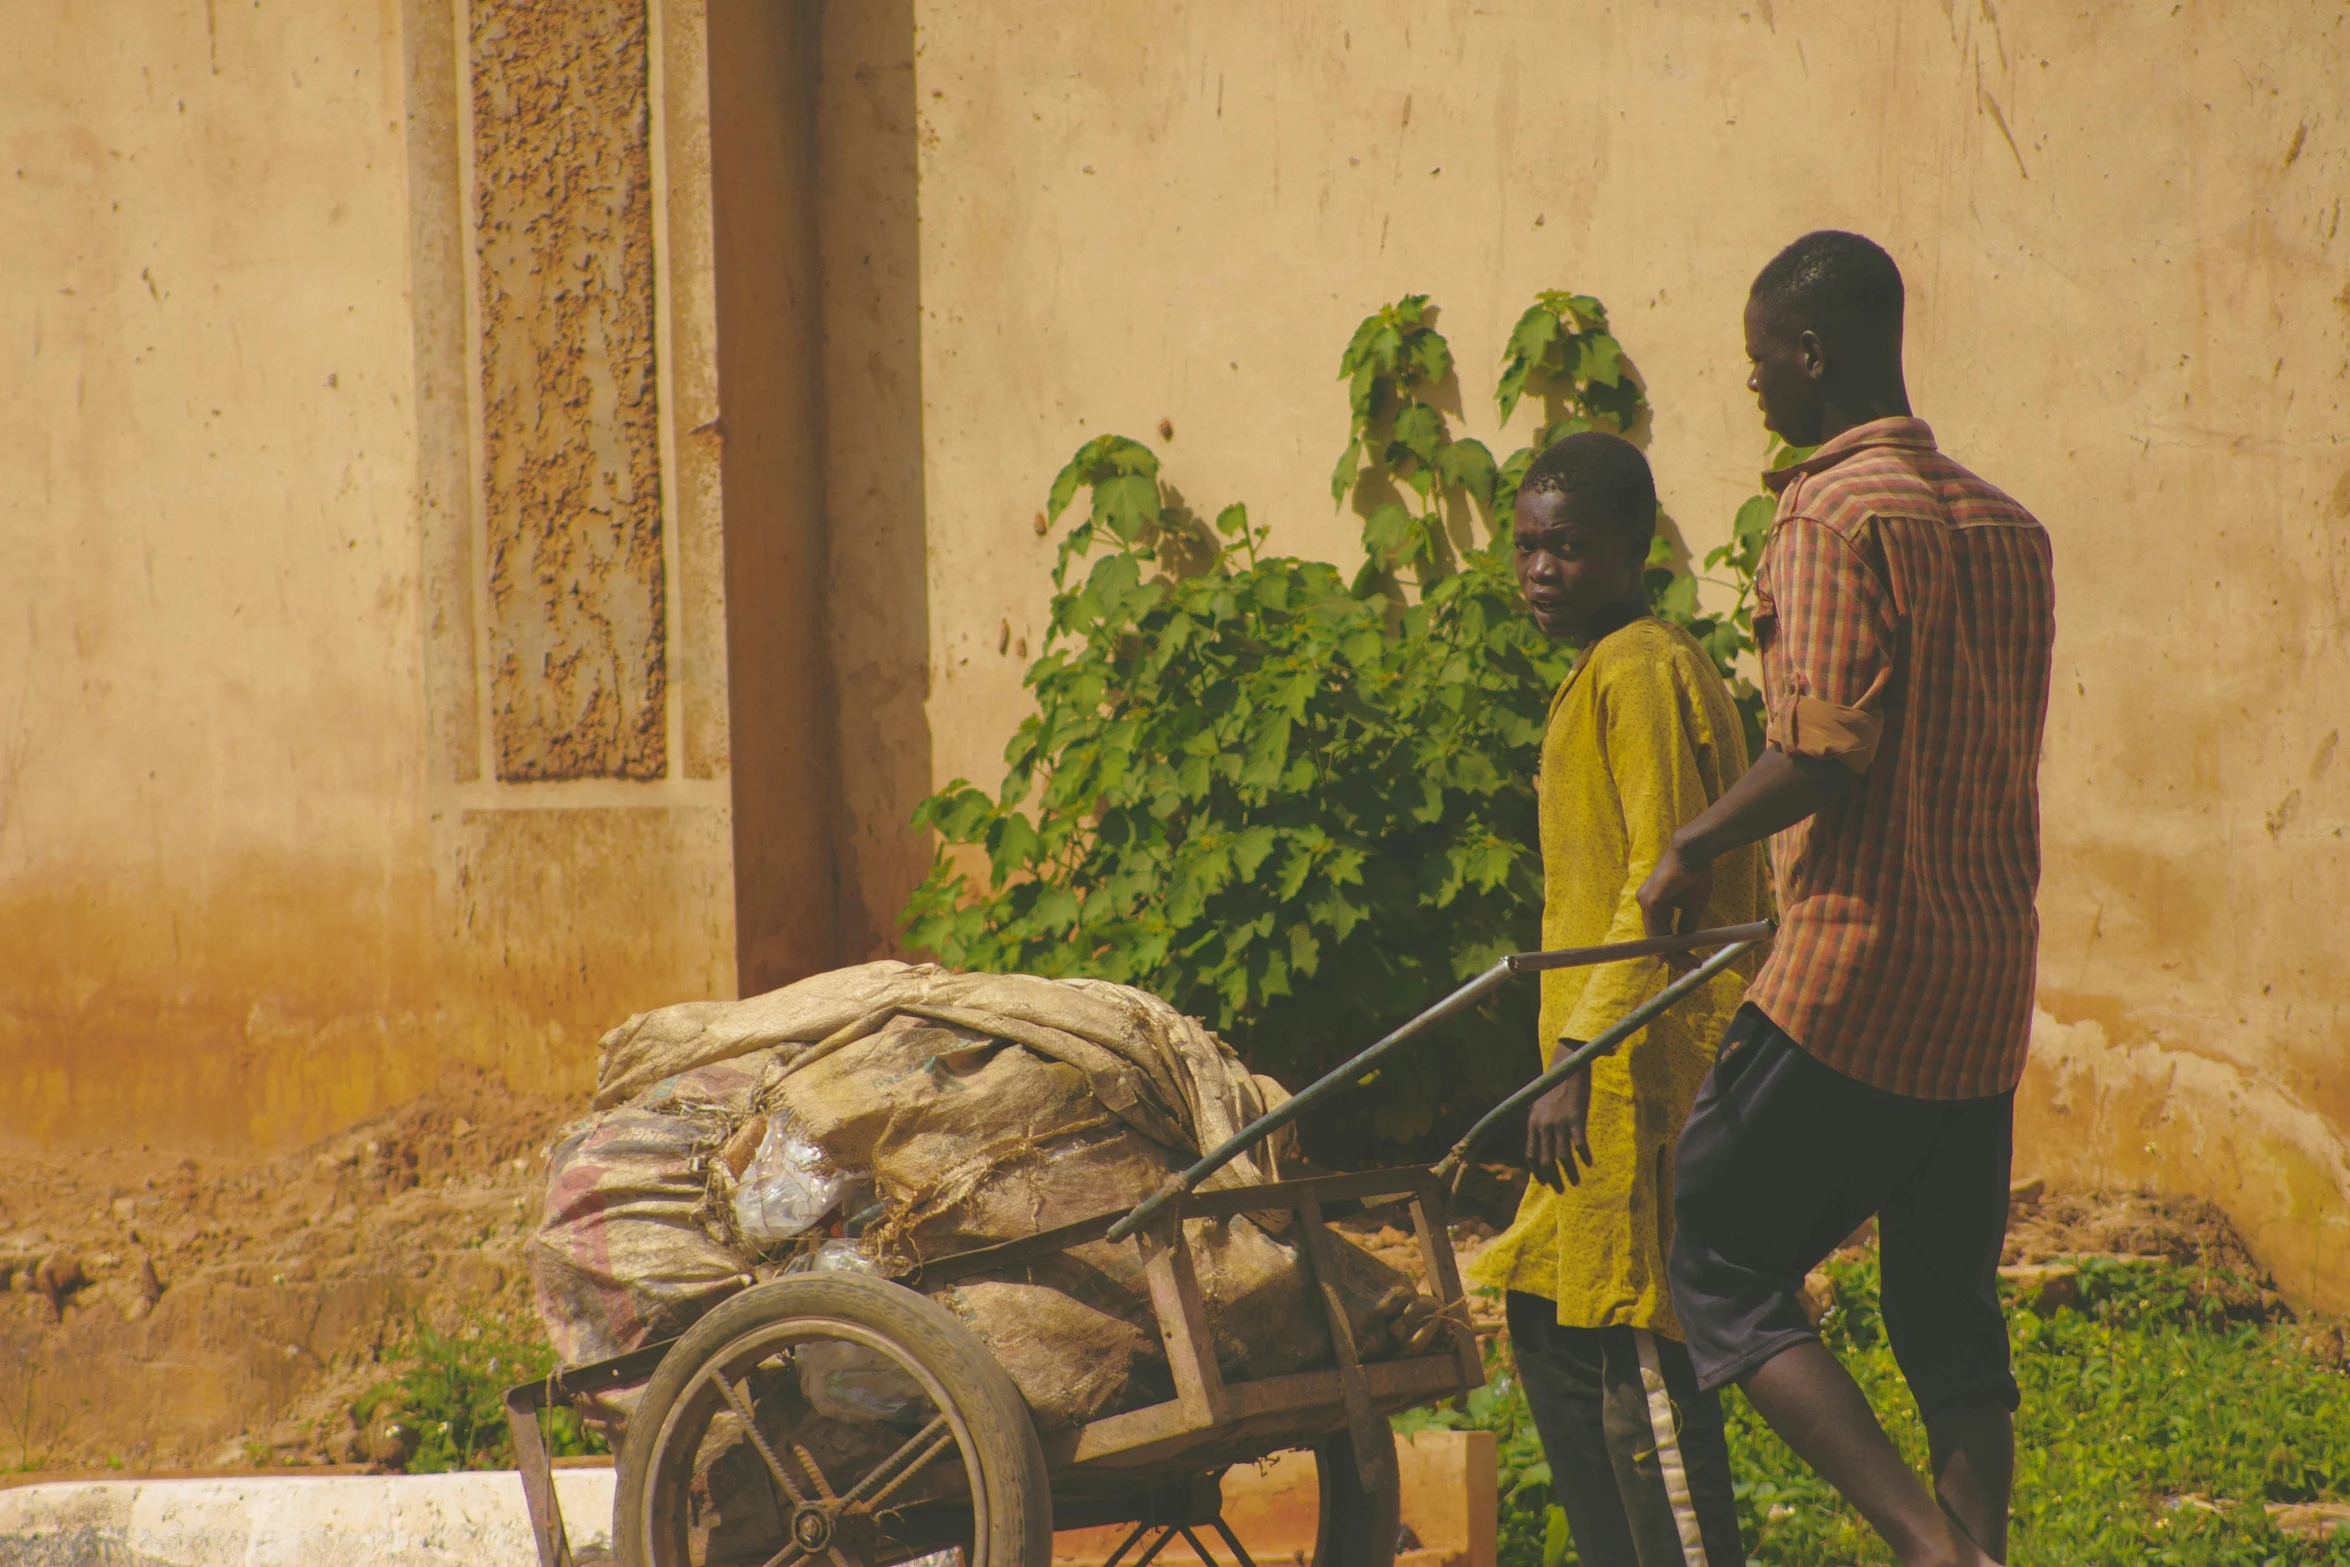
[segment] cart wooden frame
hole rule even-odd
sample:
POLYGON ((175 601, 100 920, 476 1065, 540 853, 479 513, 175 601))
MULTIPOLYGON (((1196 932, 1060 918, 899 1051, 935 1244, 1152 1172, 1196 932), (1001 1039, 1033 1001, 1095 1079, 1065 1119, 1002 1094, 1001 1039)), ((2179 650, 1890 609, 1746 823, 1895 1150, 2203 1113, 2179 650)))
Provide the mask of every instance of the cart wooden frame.
MULTIPOLYGON (((1387 1415, 1474 1389, 1486 1380, 1447 1231, 1444 1187, 1427 1168, 1403 1168, 1174 1194, 1136 1235, 1150 1303, 1166 1351, 1176 1397, 1043 1438, 1054 1524, 1063 1528, 1132 1522, 1140 1534, 1215 1527, 1246 1561, 1221 1523, 1214 1476, 1226 1467, 1345 1434, 1365 1493, 1392 1495, 1396 1482, 1387 1415), (1334 1363, 1329 1369, 1229 1382, 1218 1367, 1184 1219, 1286 1215, 1329 1329, 1334 1363), (1328 1223, 1333 1211, 1390 1206, 1407 1204, 1428 1287, 1436 1299, 1439 1341, 1415 1356, 1364 1363, 1335 1279, 1328 1223)), ((553 1405, 649 1381, 678 1341, 669 1340, 510 1389, 505 1404, 541 1567, 575 1567, 541 1428, 541 1414, 553 1405)), ((1056 1253, 1103 1240, 1129 1210, 1120 1208, 1031 1236, 925 1263, 892 1281, 919 1293, 969 1278, 1006 1273, 1056 1253)), ((1043 1567, 1042 1563, 990 1563, 987 1567, 1043 1567)))

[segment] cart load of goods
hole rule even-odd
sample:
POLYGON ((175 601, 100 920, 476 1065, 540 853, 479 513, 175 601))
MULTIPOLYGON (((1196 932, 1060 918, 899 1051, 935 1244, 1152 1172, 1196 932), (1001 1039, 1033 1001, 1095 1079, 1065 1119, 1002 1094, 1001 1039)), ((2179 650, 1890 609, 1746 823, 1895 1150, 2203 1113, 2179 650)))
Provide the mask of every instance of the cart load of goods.
MULTIPOLYGON (((543 1219, 528 1248, 541 1314, 564 1363, 581 1365, 680 1334, 717 1302, 757 1281, 807 1269, 844 1268, 919 1283, 918 1265, 1130 1206, 1286 1096, 1201 1025, 1145 992, 1104 982, 948 972, 934 966, 879 962, 825 974, 752 999, 676 1005, 636 1016, 605 1037, 593 1114, 561 1133, 552 1153, 543 1219)), ((927 1291, 972 1329, 1016 1382, 1041 1432, 1070 1428, 1175 1396, 1136 1244, 1100 1241, 927 1291)), ((1220 1368, 1231 1381, 1333 1365, 1327 1320, 1306 1268, 1276 1219, 1186 1220, 1220 1368)), ((1431 1301, 1404 1275, 1333 1234, 1334 1273, 1364 1361, 1448 1349, 1431 1301)), ((846 1345, 802 1368, 808 1401, 833 1418, 888 1419, 901 1377, 846 1345)), ((1211 1189, 1267 1180, 1259 1161, 1240 1157, 1206 1184, 1211 1189)))

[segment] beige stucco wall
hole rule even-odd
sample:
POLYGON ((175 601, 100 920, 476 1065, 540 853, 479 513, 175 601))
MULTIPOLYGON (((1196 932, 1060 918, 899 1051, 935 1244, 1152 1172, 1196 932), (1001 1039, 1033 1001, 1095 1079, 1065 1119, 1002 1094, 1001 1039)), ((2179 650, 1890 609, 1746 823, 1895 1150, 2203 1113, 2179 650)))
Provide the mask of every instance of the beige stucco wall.
POLYGON ((933 775, 995 781, 1041 626, 1050 544, 1032 530, 1050 476, 1081 439, 1109 429, 1153 441, 1182 495, 1201 512, 1244 499, 1283 549, 1337 556, 1355 546, 1325 487, 1345 426, 1335 357, 1359 316, 1407 290, 1433 293, 1460 364, 1468 428, 1492 440, 1490 389, 1503 336, 1536 289, 1564 285, 1602 297, 1656 407, 1650 449, 1669 516, 1701 553, 1752 489, 1763 438, 1744 381, 1738 319, 1747 281, 1777 245, 1814 226, 1858 227, 1889 245, 1910 278, 1912 398, 1948 448, 2036 509, 2057 541, 2061 636, 2047 751, 2042 1050, 2024 1099, 2022 1166, 2155 1182, 2215 1197, 2244 1223, 2290 1290, 2350 1304, 2350 1071, 2343 1067, 2341 943, 2350 897, 2339 730, 2350 724, 2343 603, 2350 534, 2350 238, 2339 231, 2350 166, 2350 23, 2334 4, 2035 7, 1941 0, 1763 0, 1698 8, 1580 4, 981 7, 918 5, 925 478, 930 562, 933 775))
POLYGON ((925 850, 899 827, 925 787, 958 775, 993 782, 1040 636, 1050 544, 1034 530, 1048 479, 1082 438, 1109 429, 1151 439, 1195 508, 1245 499, 1282 548, 1343 558, 1356 535, 1325 489, 1344 425, 1335 354, 1360 315, 1407 290, 1433 293, 1462 367, 1463 427, 1506 449, 1488 398, 1503 334, 1537 288, 1602 296, 1657 409, 1648 438, 1674 528, 1701 553, 1751 488, 1762 439, 1742 381, 1736 314, 1754 266, 1805 227, 1858 226, 1889 244, 1912 279, 1912 392, 1949 447, 2037 509, 2058 540, 2062 633, 2048 756, 2043 1016, 2020 1160, 2053 1174, 2164 1182, 2226 1203, 2296 1294, 2350 1303, 2350 1076, 2337 1065, 2342 985, 2327 960, 2350 898, 2340 827, 2350 270, 2343 13, 2318 3, 2048 9, 1870 0, 1735 7, 882 3, 781 12, 739 0, 603 0, 520 46, 512 1, 18 8, 0 99, 14 222, 0 231, 0 319, 16 348, 0 451, 0 943, 0 1136, 280 1145, 350 1119, 469 1059, 539 1082, 579 1082, 598 1030, 629 1010, 878 951, 925 850), (585 210, 536 214, 531 181, 548 157, 583 157, 585 210), (546 75, 617 60, 644 88, 566 87, 546 75), (569 246, 528 254, 533 215, 568 223, 569 246), (576 98, 598 121, 572 138, 545 117, 576 98), (591 300, 541 286, 574 257, 591 300))
MULTIPOLYGON (((0 1138, 232 1148, 298 1142, 420 1089, 451 1060, 483 1061, 535 1082, 583 1082, 599 1031, 646 999, 732 991, 734 931, 722 668, 713 665, 715 506, 662 479, 676 464, 645 396, 672 289, 655 294, 652 252, 667 245, 648 176, 665 98, 648 62, 599 102, 603 123, 638 150, 567 239, 621 296, 580 388, 548 382, 557 406, 511 408, 551 306, 467 290, 483 230, 515 207, 468 203, 516 178, 511 161, 474 180, 468 117, 484 58, 446 2, 282 4, 15 6, 0 91, 11 220, 0 228, 0 320, 12 349, 0 444, 0 879, 0 1138), (617 570, 598 551, 594 520, 617 475, 628 518, 617 570), (523 503, 481 482, 488 455, 542 487, 523 503), (559 618, 566 604, 620 625, 622 655, 559 618), (564 659, 582 649, 622 688, 620 710, 564 659)), ((713 400, 704 348, 670 367, 683 400, 713 400)), ((540 268, 508 251, 502 278, 526 292, 540 268)), ((707 238, 696 261, 690 226, 679 278, 708 277, 707 238)), ((638 61, 663 57, 637 5, 638 61)))

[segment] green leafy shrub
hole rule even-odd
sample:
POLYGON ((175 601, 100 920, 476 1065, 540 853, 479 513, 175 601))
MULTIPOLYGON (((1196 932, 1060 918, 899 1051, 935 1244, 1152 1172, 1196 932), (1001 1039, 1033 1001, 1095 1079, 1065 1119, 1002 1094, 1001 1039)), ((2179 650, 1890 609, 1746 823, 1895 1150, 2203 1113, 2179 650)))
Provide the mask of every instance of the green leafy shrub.
MULTIPOLYGON (((2084 1267, 2081 1305, 2041 1318, 2010 1300, 2009 1327, 2020 1389, 2011 1560, 2021 1567, 2153 1563, 2192 1567, 2262 1567, 2290 1563, 2350 1563, 2350 1530, 2323 1542, 2281 1534, 2260 1504, 2350 1499, 2350 1380, 2306 1348, 2301 1324, 2239 1321, 2225 1303, 2259 1294, 2186 1267, 2108 1262, 2084 1267)), ((1759 1567, 1814 1567, 1895 1560, 1864 1522, 1778 1440, 1739 1393, 1724 1395, 1742 1536, 1759 1567)), ((1490 1386, 1455 1404, 1396 1417, 1399 1431, 1433 1426, 1493 1430, 1501 1453, 1501 1567, 1553 1567, 1576 1559, 1549 1490, 1549 1473, 1505 1354, 1489 1358, 1490 1386)), ((1834 1294, 1821 1334, 1854 1375, 1895 1441, 1921 1475, 1926 1472, 1926 1438, 1886 1342, 1878 1309, 1878 1265, 1874 1252, 1827 1266, 1834 1294)))
MULTIPOLYGON (((393 1414, 412 1436, 413 1450, 403 1467, 411 1474, 512 1467, 514 1459, 502 1399, 507 1388, 545 1376, 554 1369, 555 1356, 542 1337, 498 1318, 475 1315, 453 1333, 444 1334, 416 1318, 405 1337, 386 1350, 385 1362, 400 1369, 395 1377, 370 1389, 353 1407, 353 1419, 364 1429, 381 1409, 393 1414)), ((567 1456, 610 1451, 602 1437, 585 1429, 572 1409, 550 1410, 544 1428, 550 1455, 567 1456)))
MULTIPOLYGON (((1577 428, 1634 426, 1646 408, 1597 300, 1558 292, 1542 294, 1513 330, 1502 371, 1501 408, 1538 396, 1546 417, 1537 441, 1497 463, 1482 442, 1455 436, 1440 406, 1455 366, 1426 296, 1409 296, 1363 320, 1340 357, 1351 421, 1332 491, 1364 519, 1359 567, 1265 554, 1266 531, 1234 504, 1208 524, 1169 501, 1154 452, 1115 434, 1087 442, 1052 483, 1047 516, 1059 522, 1086 490, 1091 503, 1058 544, 1047 644, 1025 678, 1036 704, 1007 749, 1008 775, 992 796, 958 779, 923 804, 915 817, 943 846, 905 913, 908 941, 958 968, 1102 977, 1147 988, 1218 1027, 1253 1066, 1295 1084, 1319 1074, 1508 952, 1535 942, 1542 888, 1532 774, 1550 700, 1572 663, 1523 616, 1504 520, 1535 447, 1577 428), (985 849, 986 885, 973 885, 954 850, 985 849)), ((1309 1147, 1335 1163, 1429 1146, 1522 1081, 1531 1067, 1532 986, 1506 991, 1383 1073, 1364 1107, 1307 1126, 1309 1147)), ((1748 646, 1745 612, 1707 619, 1665 550, 1650 578, 1661 612, 1692 628, 1726 668, 1748 646)), ((1760 536, 1716 556, 1745 571, 1760 536)))

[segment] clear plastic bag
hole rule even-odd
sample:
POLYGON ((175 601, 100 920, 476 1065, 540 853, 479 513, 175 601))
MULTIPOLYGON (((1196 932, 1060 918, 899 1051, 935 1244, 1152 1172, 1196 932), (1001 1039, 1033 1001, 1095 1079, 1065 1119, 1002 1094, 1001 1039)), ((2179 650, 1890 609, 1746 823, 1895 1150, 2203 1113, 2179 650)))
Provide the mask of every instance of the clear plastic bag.
POLYGON ((806 1136, 790 1118, 779 1114, 772 1116, 758 1150, 741 1174, 734 1198, 735 1218, 746 1241, 763 1249, 797 1237, 821 1222, 838 1205, 844 1181, 832 1170, 821 1148, 806 1136))
MULTIPOLYGON (((832 1419, 870 1423, 919 1419, 930 1403, 920 1384, 893 1359, 882 1353, 848 1341, 826 1340, 803 1345, 795 1354, 802 1394, 817 1413, 832 1419)), ((846 1272, 875 1274, 874 1263, 857 1241, 833 1238, 795 1260, 788 1272, 846 1272)))
POLYGON ((853 1343, 830 1340, 804 1344, 795 1352, 801 1392, 816 1413, 833 1419, 865 1423, 916 1420, 930 1407, 928 1397, 918 1382, 886 1354, 853 1343))

